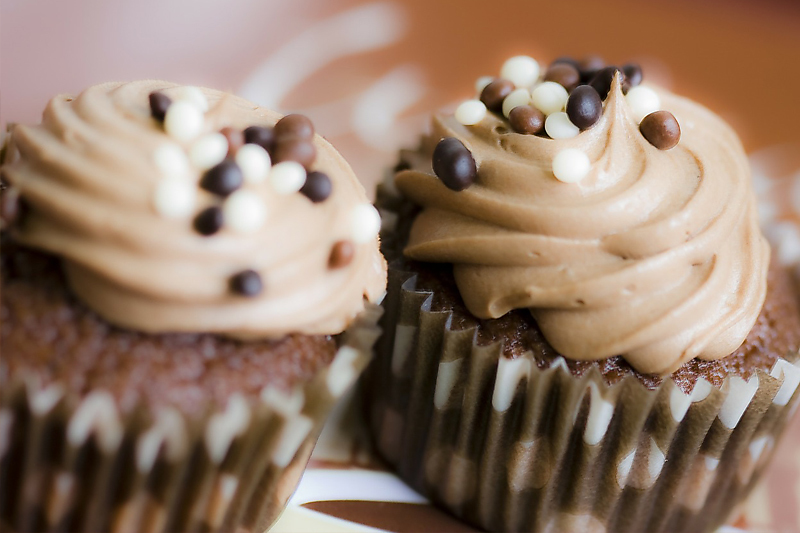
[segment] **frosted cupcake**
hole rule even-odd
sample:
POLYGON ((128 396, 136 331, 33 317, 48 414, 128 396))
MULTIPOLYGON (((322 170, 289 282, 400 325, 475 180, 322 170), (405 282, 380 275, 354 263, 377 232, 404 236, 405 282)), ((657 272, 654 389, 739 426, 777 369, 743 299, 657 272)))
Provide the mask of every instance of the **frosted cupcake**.
POLYGON ((642 82, 642 70, 634 64, 619 68, 560 58, 543 73, 533 59, 519 56, 505 63, 500 78, 479 80, 476 98, 460 104, 453 114, 436 115, 418 150, 404 152, 396 176, 380 187, 378 204, 384 213, 383 250, 390 263, 383 336, 370 375, 369 416, 379 451, 413 486, 456 515, 489 531, 711 531, 724 522, 757 481, 785 424, 797 404, 800 315, 785 271, 770 266, 770 249, 759 231, 747 160, 737 136, 721 119, 700 105, 642 82))
POLYGON ((384 293, 385 266, 376 243, 380 220, 349 166, 303 116, 283 117, 230 94, 157 81, 99 84, 74 97, 59 95, 48 104, 41 125, 13 127, 3 154, 2 311, 0 385, 0 525, 11 530, 220 531, 263 531, 275 520, 294 489, 329 409, 365 366, 377 334, 375 301, 384 293))

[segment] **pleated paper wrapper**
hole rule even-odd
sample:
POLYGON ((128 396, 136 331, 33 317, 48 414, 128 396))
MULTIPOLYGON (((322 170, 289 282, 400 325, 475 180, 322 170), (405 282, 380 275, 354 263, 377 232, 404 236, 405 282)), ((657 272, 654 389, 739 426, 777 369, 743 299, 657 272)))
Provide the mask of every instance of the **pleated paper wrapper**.
MULTIPOLYGON (((574 376, 561 357, 547 368, 539 368, 531 353, 512 359, 502 355, 502 344, 478 345, 476 331, 451 329, 451 313, 431 311, 432 293, 415 290, 415 275, 390 267, 388 293, 384 303, 384 334, 376 346, 376 358, 366 373, 367 408, 377 450, 409 484, 463 520, 491 531, 563 532, 711 532, 728 519, 757 482, 771 456, 777 440, 800 401, 800 370, 795 353, 747 379, 730 375, 719 388, 700 378, 691 394, 686 394, 669 378, 655 390, 646 389, 633 375, 609 386, 597 370, 574 376)), ((408 206, 397 202, 384 186, 379 191, 379 205, 384 219, 383 244, 398 250, 397 222, 407 220, 408 206)))
POLYGON ((0 531, 106 531, 123 532, 210 531, 263 532, 277 519, 297 485, 325 418, 339 396, 354 382, 368 362, 380 331, 376 323, 381 313, 380 307, 369 305, 352 326, 339 336, 339 347, 332 364, 290 392, 267 386, 258 396, 232 395, 225 406, 192 420, 171 408, 150 414, 143 406, 128 414, 120 413, 112 394, 98 389, 81 398, 69 395, 57 383, 42 387, 33 378, 15 378, 0 391, 0 531))

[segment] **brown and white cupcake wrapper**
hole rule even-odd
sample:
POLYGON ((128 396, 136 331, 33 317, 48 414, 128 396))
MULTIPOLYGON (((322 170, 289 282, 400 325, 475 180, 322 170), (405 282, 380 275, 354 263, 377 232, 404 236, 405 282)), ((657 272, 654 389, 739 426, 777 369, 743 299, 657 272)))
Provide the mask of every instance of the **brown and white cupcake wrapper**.
POLYGON ((0 392, 0 531, 105 531, 128 532, 193 531, 244 531, 261 533, 276 520, 295 489, 328 411, 359 375, 371 357, 372 348, 380 332, 376 324, 382 310, 372 304, 340 338, 340 347, 331 365, 316 375, 311 381, 288 392, 267 386, 259 397, 231 396, 224 408, 192 421, 172 408, 149 414, 143 407, 125 415, 119 412, 112 394, 97 389, 81 399, 67 395, 57 383, 42 388, 33 379, 16 379, 0 392))
POLYGON ((459 517, 488 530, 547 532, 580 531, 603 532, 710 531, 725 522, 757 481, 799 399, 800 367, 782 358, 768 373, 760 371, 749 380, 730 376, 719 389, 701 377, 691 394, 684 394, 671 379, 651 391, 631 376, 610 387, 596 369, 576 378, 561 358, 545 369, 540 369, 530 353, 512 360, 502 355, 502 344, 477 345, 475 330, 451 330, 451 313, 430 311, 432 293, 415 290, 415 276, 390 269, 389 290, 385 303, 385 334, 379 341, 376 359, 370 368, 367 391, 370 419, 378 450, 412 486, 459 517))

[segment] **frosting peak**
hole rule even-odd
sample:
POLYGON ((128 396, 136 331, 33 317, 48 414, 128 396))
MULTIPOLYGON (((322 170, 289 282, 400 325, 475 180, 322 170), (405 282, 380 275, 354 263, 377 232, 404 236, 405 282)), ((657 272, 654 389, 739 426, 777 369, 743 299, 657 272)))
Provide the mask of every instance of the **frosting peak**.
POLYGON ((405 254, 415 260, 453 263, 455 281, 469 310, 479 318, 496 318, 515 308, 529 308, 549 342, 567 358, 590 361, 622 354, 639 372, 667 374, 691 358, 716 359, 729 355, 742 343, 758 316, 765 297, 769 249, 758 228, 747 159, 737 136, 720 118, 696 103, 658 90, 662 107, 673 113, 683 130, 679 145, 669 150, 659 150, 644 138, 616 76, 598 123, 570 139, 556 139, 513 133, 503 119, 490 113, 475 125, 466 126, 451 116, 436 116, 418 152, 407 154, 413 169, 398 173, 395 182, 404 195, 425 208, 414 222, 405 254), (438 141, 445 137, 457 137, 472 154, 478 166, 478 181, 462 192, 452 191, 433 175, 429 160, 438 141), (578 183, 563 183, 553 176, 553 159, 566 148, 576 148, 586 154, 592 166, 578 183))

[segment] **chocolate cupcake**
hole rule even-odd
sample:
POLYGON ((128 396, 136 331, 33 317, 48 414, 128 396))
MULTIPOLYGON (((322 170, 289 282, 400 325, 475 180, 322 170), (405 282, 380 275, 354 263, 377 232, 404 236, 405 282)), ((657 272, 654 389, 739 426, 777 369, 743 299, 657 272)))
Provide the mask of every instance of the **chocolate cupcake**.
POLYGON ((458 517, 491 531, 711 531, 726 521, 757 482, 786 423, 798 404, 800 315, 786 271, 771 265, 769 247, 759 230, 747 159, 735 133, 718 117, 700 105, 642 82, 639 66, 589 68, 574 60, 560 59, 544 73, 532 58, 516 57, 504 64, 502 78, 479 80, 478 97, 459 106, 453 114, 436 115, 418 150, 404 152, 396 174, 378 189, 378 205, 384 216, 382 248, 389 261, 389 286, 377 356, 368 372, 368 410, 377 448, 407 482, 458 517))
POLYGON ((295 488, 328 411, 366 365, 377 335, 378 301, 385 291, 385 265, 376 245, 380 220, 346 161, 299 115, 284 117, 230 94, 158 81, 98 84, 75 97, 63 95, 51 100, 38 127, 14 126, 5 145, 2 172, 2 324, 0 335, 0 523, 4 531, 263 531, 277 518, 295 488))

